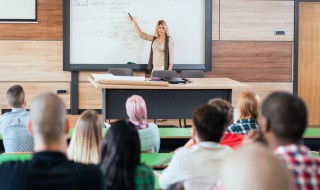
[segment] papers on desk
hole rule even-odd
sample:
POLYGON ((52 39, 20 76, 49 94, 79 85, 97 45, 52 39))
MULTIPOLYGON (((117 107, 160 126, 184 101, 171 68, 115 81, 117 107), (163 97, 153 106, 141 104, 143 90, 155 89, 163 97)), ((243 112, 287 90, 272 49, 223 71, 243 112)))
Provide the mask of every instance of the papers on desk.
POLYGON ((128 76, 116 76, 112 74, 107 73, 105 74, 92 74, 91 77, 93 78, 95 82, 99 83, 100 80, 104 80, 117 81, 145 81, 145 77, 128 76))

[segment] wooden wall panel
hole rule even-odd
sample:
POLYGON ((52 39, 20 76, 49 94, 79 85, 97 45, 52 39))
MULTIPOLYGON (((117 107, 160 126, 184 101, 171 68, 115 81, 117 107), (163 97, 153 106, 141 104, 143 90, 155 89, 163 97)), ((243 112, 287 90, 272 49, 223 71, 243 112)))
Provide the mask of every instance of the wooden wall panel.
POLYGON ((0 23, 0 39, 13 40, 62 40, 63 32, 62 33, 63 20, 62 16, 63 11, 62 6, 63 0, 38 0, 37 5, 38 23, 10 23, 12 24, 6 23, 0 23))
POLYGON ((213 41, 212 62, 212 72, 207 73, 207 77, 225 77, 244 82, 292 82, 292 42, 267 42, 223 41, 213 41))
POLYGON ((19 84, 23 87, 26 95, 27 103, 27 108, 30 108, 31 103, 33 99, 37 96, 42 93, 49 92, 56 93, 57 90, 67 90, 67 94, 57 94, 65 103, 68 110, 70 107, 70 83, 68 82, 53 82, 55 83, 49 82, 1 82, 0 85, 0 109, 11 109, 8 103, 7 104, 6 94, 7 90, 13 85, 19 84))
POLYGON ((213 0, 213 6, 212 11, 213 9, 212 16, 212 40, 220 40, 220 27, 219 29, 220 21, 220 0, 213 0))
POLYGON ((298 95, 303 98, 306 103, 308 107, 309 113, 309 125, 320 125, 320 77, 319 73, 320 69, 320 3, 309 3, 300 3, 299 28, 299 54, 298 77, 298 95))
POLYGON ((244 84, 250 85, 248 86, 250 87, 235 89, 237 90, 233 90, 232 97, 232 103, 235 108, 237 107, 238 97, 240 93, 240 92, 250 90, 248 91, 252 91, 256 93, 260 96, 260 100, 262 101, 271 93, 277 91, 282 91, 286 92, 293 93, 293 83, 291 82, 271 82, 267 83, 257 82, 249 82, 244 84))
POLYGON ((220 40, 246 40, 269 41, 293 41, 294 19, 294 0, 284 1, 266 1, 244 0, 222 0, 220 6, 220 40), (279 35, 275 36, 273 31, 277 29, 286 30, 286 35, 279 35))
POLYGON ((62 65, 62 41, 14 41, 0 40, 0 60, 1 70, 0 81, 70 81, 70 72, 63 72, 62 65))
POLYGON ((95 88, 90 82, 80 82, 79 85, 79 109, 102 109, 102 90, 100 89, 95 88))

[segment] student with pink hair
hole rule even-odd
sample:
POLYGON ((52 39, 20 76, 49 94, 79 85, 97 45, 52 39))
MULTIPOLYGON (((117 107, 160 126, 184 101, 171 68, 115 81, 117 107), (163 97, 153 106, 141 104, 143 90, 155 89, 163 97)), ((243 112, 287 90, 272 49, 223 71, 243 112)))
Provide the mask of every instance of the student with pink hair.
POLYGON ((129 97, 126 102, 126 111, 130 121, 135 125, 138 130, 141 146, 141 152, 159 152, 160 146, 160 135, 159 130, 156 124, 154 123, 148 123, 147 120, 147 111, 146 104, 144 100, 141 96, 137 95, 132 95, 134 96, 129 97))

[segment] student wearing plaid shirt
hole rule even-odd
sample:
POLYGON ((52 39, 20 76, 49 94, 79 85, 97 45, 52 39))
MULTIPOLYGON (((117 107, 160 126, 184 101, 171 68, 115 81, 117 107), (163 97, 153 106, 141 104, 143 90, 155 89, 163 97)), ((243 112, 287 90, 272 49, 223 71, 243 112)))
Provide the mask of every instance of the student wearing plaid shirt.
POLYGON ((258 129, 257 120, 256 120, 258 113, 259 101, 259 97, 256 93, 249 91, 243 91, 245 92, 241 92, 239 96, 238 101, 239 118, 236 123, 232 124, 228 127, 227 132, 238 134, 246 134, 251 131, 253 130, 257 130, 258 129))
POLYGON ((287 167, 290 171, 294 179, 295 184, 295 189, 300 190, 316 190, 320 189, 320 160, 312 156, 309 149, 300 143, 303 134, 307 124, 307 108, 300 98, 284 92, 278 92, 270 95, 263 103, 261 109, 261 114, 259 118, 259 124, 261 133, 261 137, 265 140, 271 150, 273 150, 274 154, 286 163, 287 167))

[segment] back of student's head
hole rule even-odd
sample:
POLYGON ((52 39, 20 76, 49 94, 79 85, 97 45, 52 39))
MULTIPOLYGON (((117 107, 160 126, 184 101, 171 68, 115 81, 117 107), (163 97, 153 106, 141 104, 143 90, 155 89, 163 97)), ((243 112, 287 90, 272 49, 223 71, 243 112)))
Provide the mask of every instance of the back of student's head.
POLYGON ((92 110, 87 110, 81 114, 76 123, 74 131, 68 150, 68 154, 69 158, 75 161, 87 164, 92 163, 97 164, 100 160, 100 151, 102 139, 102 125, 100 120, 96 111, 92 110))
POLYGON ((65 106, 63 102, 59 97, 52 93, 46 93, 42 94, 34 99, 31 105, 30 118, 32 128, 35 137, 40 137, 44 143, 50 143, 58 141, 63 135, 66 131, 66 113, 65 106))
POLYGON ((210 100, 209 100, 208 104, 213 106, 217 106, 221 108, 224 112, 226 116, 226 121, 227 125, 230 125, 233 121, 233 111, 234 113, 233 107, 229 102, 220 98, 214 98, 210 100))
POLYGON ((23 106, 23 101, 25 101, 25 93, 22 86, 18 85, 13 85, 15 86, 11 86, 7 91, 7 99, 10 106, 14 108, 22 108, 23 106))
POLYGON ((239 117, 240 119, 247 118, 257 118, 258 114, 259 104, 259 97, 256 93, 249 91, 244 91, 239 94, 238 101, 238 105, 239 117))
POLYGON ((132 121, 138 122, 142 124, 147 120, 147 113, 146 104, 144 100, 141 96, 137 95, 132 95, 134 96, 129 97, 126 102, 126 111, 129 118, 132 121))
POLYGON ((193 114, 193 123, 195 127, 198 138, 202 141, 205 141, 220 142, 221 139, 226 129, 226 116, 223 110, 218 106, 214 106, 206 104, 204 104, 195 109, 195 110, 193 114))
POLYGON ((251 144, 243 147, 237 150, 224 161, 222 165, 221 172, 221 182, 224 190, 291 190, 292 182, 289 175, 285 165, 263 146, 260 144, 251 144))
POLYGON ((289 141, 298 142, 302 137, 304 131, 307 125, 307 109, 303 101, 298 97, 288 93, 284 92, 275 92, 270 95, 266 98, 262 104, 261 111, 261 116, 266 118, 269 123, 270 127, 272 131, 278 139, 289 140, 289 141))
POLYGON ((100 166, 106 178, 108 189, 134 189, 134 173, 137 166, 140 162, 140 143, 138 133, 136 127, 130 121, 120 120, 112 124, 103 140, 102 144, 101 153, 101 161, 100 166))

